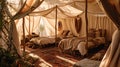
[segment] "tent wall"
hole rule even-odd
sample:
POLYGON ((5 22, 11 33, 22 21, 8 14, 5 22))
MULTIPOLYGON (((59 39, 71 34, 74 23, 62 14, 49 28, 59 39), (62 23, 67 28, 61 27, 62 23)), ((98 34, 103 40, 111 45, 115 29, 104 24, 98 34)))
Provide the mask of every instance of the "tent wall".
MULTIPOLYGON (((74 36, 79 36, 79 33, 76 32, 75 25, 75 18, 67 18, 63 19, 58 19, 62 22, 63 28, 60 32, 64 31, 62 30, 67 30, 71 31, 74 36)), ((59 31, 58 30, 58 32, 59 32, 59 31)))
MULTIPOLYGON (((25 20, 25 31, 26 35, 29 34, 29 31, 30 33, 34 32, 40 35, 41 36, 51 36, 55 35, 55 20, 53 19, 49 19, 38 16, 33 16, 35 17, 31 16, 29 21, 29 17, 27 16, 25 20), (44 33, 40 33, 40 27, 41 29, 40 24, 41 23, 43 23, 45 27, 45 31, 42 32, 44 33), (29 24, 30 25, 30 32, 29 30, 29 24)), ((106 29, 107 30, 106 37, 108 41, 112 41, 111 40, 112 35, 116 28, 115 26, 109 18, 105 16, 98 16, 100 15, 95 16, 90 14, 88 14, 88 22, 89 22, 88 26, 89 24, 88 28, 102 29, 106 29)), ((70 18, 60 19, 57 21, 61 21, 63 26, 63 28, 60 32, 59 30, 58 33, 62 32, 64 30, 70 30, 75 36, 84 37, 86 36, 86 31, 84 30, 86 30, 85 26, 86 26, 85 22, 85 18, 83 13, 80 17, 82 18, 82 22, 81 29, 79 33, 76 32, 75 25, 75 18, 70 18)), ((17 24, 17 27, 19 32, 19 36, 22 36, 22 20, 19 20, 17 24)))
MULTIPOLYGON (((48 19, 44 17, 38 16, 26 16, 25 19, 25 35, 28 35, 32 33, 33 32, 37 34, 42 37, 46 36, 50 36, 55 35, 55 23, 54 19, 48 19)), ((20 19, 16 21, 17 29, 19 33, 19 37, 21 41, 23 35, 23 31, 22 27, 23 19, 20 19)))
MULTIPOLYGON (((102 29, 106 29, 106 37, 108 41, 111 41, 113 32, 117 29, 116 27, 110 19, 106 16, 101 16, 97 15, 97 16, 89 14, 88 15, 88 24, 89 22, 88 26, 89 24, 88 28, 102 29)), ((82 28, 79 34, 81 35, 79 36, 85 36, 86 31, 84 30, 86 30, 85 25, 86 25, 85 23, 85 19, 84 15, 85 17, 84 13, 81 17, 82 17, 82 28)))

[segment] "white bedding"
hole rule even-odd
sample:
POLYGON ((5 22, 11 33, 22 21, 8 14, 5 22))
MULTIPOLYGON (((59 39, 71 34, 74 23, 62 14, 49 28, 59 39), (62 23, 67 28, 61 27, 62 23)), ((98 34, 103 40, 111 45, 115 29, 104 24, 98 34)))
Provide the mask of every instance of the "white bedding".
POLYGON ((63 39, 59 42, 58 47, 62 52, 63 52, 67 50, 76 50, 79 43, 79 42, 83 41, 78 38, 74 37, 72 38, 63 39))
POLYGON ((63 52, 67 50, 73 50, 71 51, 75 50, 79 50, 80 54, 84 56, 86 54, 87 54, 88 49, 90 49, 90 48, 98 46, 102 44, 105 44, 105 38, 103 37, 97 37, 99 38, 95 38, 88 42, 88 44, 87 46, 86 44, 85 39, 75 38, 70 38, 61 40, 58 45, 58 48, 63 52), (86 45, 87 47, 86 49, 86 45))
POLYGON ((43 37, 37 37, 33 38, 29 41, 31 42, 38 45, 44 45, 51 44, 55 43, 55 38, 43 37))

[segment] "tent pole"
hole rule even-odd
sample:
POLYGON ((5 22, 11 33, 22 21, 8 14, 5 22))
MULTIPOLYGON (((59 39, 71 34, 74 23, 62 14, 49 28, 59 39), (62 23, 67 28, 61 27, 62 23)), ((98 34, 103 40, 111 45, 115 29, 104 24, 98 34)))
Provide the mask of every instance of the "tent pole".
POLYGON ((29 36, 30 34, 30 15, 29 17, 29 36))
POLYGON ((55 22, 55 45, 57 45, 57 4, 56 6, 56 11, 55 22))
POLYGON ((85 0, 85 14, 86 26, 86 49, 88 48, 87 44, 88 46, 88 17, 87 12, 88 6, 88 2, 89 1, 85 0))
POLYGON ((23 30, 23 56, 25 60, 25 18, 23 16, 23 22, 22 26, 23 30))

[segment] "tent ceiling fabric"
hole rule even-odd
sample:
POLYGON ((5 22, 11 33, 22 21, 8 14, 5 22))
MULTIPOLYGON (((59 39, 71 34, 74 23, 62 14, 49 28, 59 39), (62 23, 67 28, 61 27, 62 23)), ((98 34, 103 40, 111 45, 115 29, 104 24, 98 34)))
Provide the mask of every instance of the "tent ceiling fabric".
POLYGON ((19 11, 18 11, 14 17, 14 19, 18 19, 23 17, 30 13, 40 5, 43 1, 44 0, 29 0, 25 1, 25 5, 24 3, 23 5, 19 11))
MULTIPOLYGON (((104 14, 104 13, 101 9, 96 1, 94 2, 88 2, 88 13, 97 14, 104 14)), ((85 3, 78 1, 74 2, 71 4, 71 5, 76 8, 80 10, 85 11, 85 3)))
MULTIPOLYGON (((40 15, 50 18, 55 18, 55 10, 56 9, 57 9, 59 16, 58 14, 58 18, 74 17, 81 14, 83 10, 84 13, 85 7, 85 0, 44 0, 40 6, 33 11, 30 15, 40 15), (56 8, 54 9, 52 8, 56 8)), ((37 6, 38 3, 35 4, 33 3, 41 1, 39 0, 17 0, 19 1, 13 0, 8 0, 8 2, 11 1, 13 2, 9 2, 14 4, 11 4, 11 7, 9 5, 9 8, 14 8, 12 11, 15 15, 16 11, 18 14, 22 14, 23 12, 27 12, 25 13, 29 12, 30 13, 32 8, 33 8, 32 6, 34 5, 35 6, 33 7, 37 6), (21 9, 17 7, 22 3, 20 2, 24 2, 27 1, 24 7, 20 6, 22 7, 22 10, 20 10, 21 9), (19 9, 20 11, 18 12, 19 9), (28 9, 29 8, 31 9, 28 9)), ((94 0, 88 0, 88 13, 95 14, 104 14, 103 12, 99 7, 96 1, 94 0)))
POLYGON ((32 12, 30 15, 40 15, 44 16, 48 18, 55 18, 56 14, 55 15, 56 12, 56 8, 57 10, 57 14, 58 18, 67 18, 65 17, 69 18, 72 17, 70 18, 75 17, 76 17, 76 16, 81 14, 83 11, 81 11, 75 8, 70 6, 71 5, 65 5, 67 6, 60 7, 56 6, 47 10, 41 11, 32 12))
POLYGON ((97 0, 101 3, 99 4, 103 6, 101 6, 106 13, 111 19, 111 20, 115 22, 114 23, 120 30, 120 1, 118 0, 113 0, 115 1, 109 0, 108 1, 100 0, 101 1, 97 0), (109 9, 110 8, 112 9, 109 9))
POLYGON ((20 0, 7 0, 8 7, 10 12, 11 12, 12 16, 16 14, 16 13, 20 8, 21 7, 20 0))
MULTIPOLYGON (((85 1, 83 0, 44 0, 44 1, 38 8, 34 10, 35 11, 30 14, 31 15, 40 15, 51 18, 56 18, 54 17, 55 15, 55 9, 52 9, 56 7, 57 10, 58 8, 58 15, 59 13, 58 18, 59 18, 74 17, 78 15, 79 15, 84 12, 85 8, 85 1), (50 16, 46 15, 47 14, 49 14, 49 15, 50 16), (57 8, 56 6, 57 4, 57 8), (50 14, 48 13, 52 13, 50 14)), ((88 3, 88 12, 94 14, 104 14, 100 7, 99 7, 97 2, 94 0, 89 0, 88 3)))
MULTIPOLYGON (((18 10, 15 14, 14 16, 13 14, 13 19, 15 19, 13 20, 21 18, 25 16, 30 13, 40 5, 43 1, 44 0, 23 0, 22 2, 22 0, 18 2, 14 0, 10 1, 12 0, 8 0, 7 2, 13 2, 11 1, 16 2, 13 4, 17 4, 15 3, 19 4, 24 1, 23 5, 22 3, 20 9, 18 9, 18 10)), ((10 6, 14 7, 16 6, 12 5, 10 6)), ((9 10, 10 10, 10 9, 9 8, 9 10)))

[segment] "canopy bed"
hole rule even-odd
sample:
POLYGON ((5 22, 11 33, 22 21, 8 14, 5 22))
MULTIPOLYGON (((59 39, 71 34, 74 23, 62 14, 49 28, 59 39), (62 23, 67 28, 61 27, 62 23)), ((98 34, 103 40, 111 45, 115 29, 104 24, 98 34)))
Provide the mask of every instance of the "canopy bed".
POLYGON ((106 43, 105 34, 106 33, 102 34, 102 33, 106 31, 105 30, 99 29, 100 30, 90 29, 88 32, 88 44, 86 44, 86 37, 81 37, 83 38, 79 37, 75 37, 63 39, 59 42, 58 47, 62 53, 63 52, 64 52, 69 50, 70 52, 76 50, 77 50, 81 53, 80 54, 84 56, 86 54, 87 54, 88 49, 96 48, 97 47, 101 45, 104 45, 106 43))

